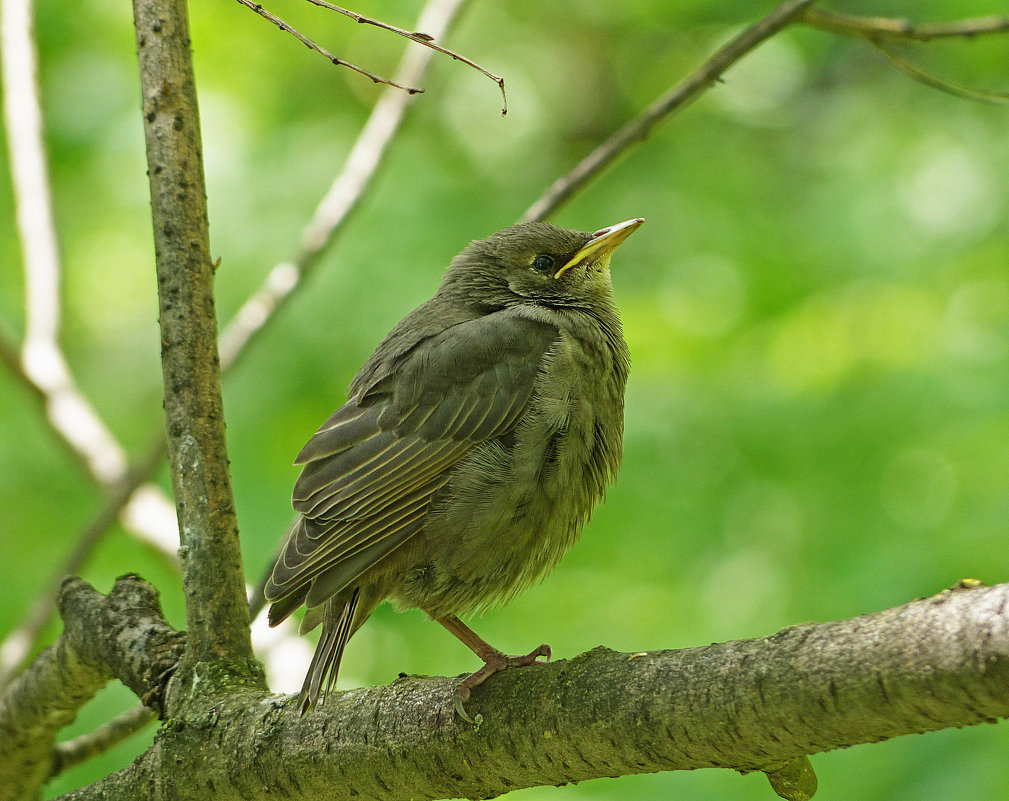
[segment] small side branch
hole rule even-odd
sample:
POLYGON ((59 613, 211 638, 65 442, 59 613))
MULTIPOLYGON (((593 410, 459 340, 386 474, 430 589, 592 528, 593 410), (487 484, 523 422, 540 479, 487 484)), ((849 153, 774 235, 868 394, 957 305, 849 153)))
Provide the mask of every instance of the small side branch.
POLYGON ((99 755, 138 731, 157 718, 156 713, 141 703, 114 718, 94 731, 79 736, 73 739, 56 744, 52 757, 51 775, 54 776, 99 755))
POLYGON ((805 10, 797 22, 841 35, 898 40, 928 41, 939 38, 973 37, 986 34, 1009 32, 1009 16, 992 16, 941 23, 914 23, 907 19, 875 17, 860 17, 831 12, 811 7, 805 10))
POLYGON ((435 41, 437 37, 423 31, 411 32, 393 25, 366 16, 330 3, 325 0, 306 0, 312 4, 339 13, 352 19, 358 23, 371 25, 396 34, 448 56, 471 67, 493 81, 498 85, 502 95, 502 116, 507 115, 507 99, 504 78, 493 73, 471 60, 456 52, 438 45, 435 41))
POLYGON ((812 0, 786 0, 758 22, 742 32, 721 48, 696 70, 659 98, 641 115, 626 125, 599 146, 566 175, 556 181, 520 218, 522 222, 546 219, 629 148, 647 137, 656 126, 675 112, 684 108, 706 91, 729 67, 766 40, 794 21, 812 0))
POLYGON ((56 734, 73 720, 81 706, 113 677, 119 678, 155 713, 163 709, 166 683, 184 650, 185 636, 172 629, 163 618, 156 589, 134 575, 120 578, 108 596, 102 596, 81 579, 66 579, 60 593, 60 610, 66 626, 59 640, 40 654, 28 669, 16 678, 0 697, 0 797, 6 799, 34 798, 35 791, 52 772, 56 734), (20 787, 18 795, 4 793, 20 787))
POLYGON ((928 71, 913 63, 899 54, 890 42, 881 38, 869 37, 868 41, 889 59, 891 63, 914 80, 924 85, 953 96, 975 101, 1004 105, 1009 103, 1009 94, 990 90, 983 90, 957 83, 928 71))
POLYGON ((942 23, 915 23, 903 18, 860 17, 825 11, 811 7, 806 9, 796 22, 840 35, 864 38, 889 59, 891 63, 913 79, 929 87, 957 97, 976 101, 1002 104, 1009 103, 1009 95, 1003 92, 979 89, 954 82, 924 69, 905 58, 893 46, 893 42, 926 42, 937 39, 962 38, 971 39, 981 35, 1009 32, 1009 16, 993 16, 942 23))
MULTIPOLYGON (((493 73, 472 60, 435 42, 436 36, 423 31, 409 31, 322 0, 307 0, 313 5, 339 13, 361 24, 366 24, 391 32, 464 63, 495 82, 502 93, 502 116, 507 115, 507 99, 504 78, 493 73)), ((403 90, 411 94, 420 93, 424 90, 399 81, 386 78, 336 56, 302 33, 254 0, 236 0, 241 4, 275 25, 282 30, 294 36, 309 48, 321 54, 335 65, 344 66, 366 77, 376 83, 381 83, 403 90)))
POLYGON ((420 93, 422 89, 407 86, 383 77, 353 63, 336 56, 324 48, 283 20, 265 8, 259 3, 252 0, 236 0, 241 4, 275 25, 281 30, 294 36, 310 49, 321 54, 335 65, 346 67, 366 77, 374 82, 389 85, 413 94, 420 93))

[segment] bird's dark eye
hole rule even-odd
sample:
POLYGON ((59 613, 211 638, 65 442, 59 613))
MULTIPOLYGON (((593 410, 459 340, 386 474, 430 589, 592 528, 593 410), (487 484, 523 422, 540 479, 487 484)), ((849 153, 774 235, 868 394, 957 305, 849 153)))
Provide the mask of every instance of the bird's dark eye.
POLYGON ((532 264, 533 269, 544 274, 553 272, 555 268, 555 260, 552 256, 546 255, 539 255, 534 260, 532 264))

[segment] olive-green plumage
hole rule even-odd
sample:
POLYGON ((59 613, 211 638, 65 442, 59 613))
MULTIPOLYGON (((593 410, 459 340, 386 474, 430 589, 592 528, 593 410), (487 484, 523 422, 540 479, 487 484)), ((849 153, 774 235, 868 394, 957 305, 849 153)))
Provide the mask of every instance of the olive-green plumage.
POLYGON ((608 262, 613 251, 642 221, 638 218, 591 234, 540 223, 516 224, 467 247, 450 265, 434 297, 410 313, 390 332, 354 378, 347 402, 316 432, 295 461, 304 466, 292 499, 298 516, 266 587, 272 625, 306 604, 303 632, 322 622, 322 635, 301 695, 302 712, 312 709, 335 679, 345 643, 384 599, 402 608, 419 607, 454 632, 489 664, 481 676, 474 675, 462 695, 497 668, 531 662, 546 646, 523 658, 507 658, 485 644, 455 617, 509 599, 551 570, 573 542, 620 466, 624 391, 630 361, 612 296, 608 262), (490 664, 496 656, 513 662, 490 664))

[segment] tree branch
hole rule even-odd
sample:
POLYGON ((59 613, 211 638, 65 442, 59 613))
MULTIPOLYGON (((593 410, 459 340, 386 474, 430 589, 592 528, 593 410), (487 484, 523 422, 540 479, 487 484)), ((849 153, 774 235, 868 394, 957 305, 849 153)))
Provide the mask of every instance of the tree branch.
POLYGON ((830 623, 792 626, 770 637, 679 650, 624 654, 600 648, 569 660, 503 672, 476 690, 468 706, 478 725, 463 724, 452 710, 453 678, 405 677, 389 685, 337 693, 321 710, 301 719, 294 699, 246 693, 210 699, 162 731, 151 751, 126 770, 65 797, 94 800, 113 792, 144 798, 162 764, 173 764, 173 791, 194 797, 212 786, 217 800, 344 796, 349 785, 363 798, 386 799, 489 798, 514 789, 635 773, 710 767, 769 772, 780 779, 782 764, 800 764, 805 755, 902 735, 994 721, 1009 714, 1009 583, 994 587, 964 586, 882 612, 830 623), (206 760, 207 742, 225 758, 206 760))
MULTIPOLYGON (((24 255, 27 333, 19 356, 17 347, 3 332, 0 355, 11 371, 43 406, 45 420, 87 473, 101 487, 115 493, 133 478, 127 474, 125 452, 76 384, 59 343, 61 313, 60 292, 61 273, 44 142, 30 1, 12 0, 0 5, 0 33, 4 110, 20 244, 24 255)), ((94 526, 82 533, 73 555, 47 586, 31 610, 28 621, 5 637, 0 647, 0 687, 5 686, 31 653, 41 629, 51 615, 59 584, 65 574, 77 572, 81 562, 74 560, 91 550, 94 526)), ((157 527, 136 516, 124 515, 124 524, 147 541, 155 541, 157 527)), ((106 528, 118 515, 118 509, 107 519, 106 528)))
POLYGON ((883 54, 898 68, 913 79, 929 87, 956 97, 976 101, 1004 105, 1009 103, 1009 93, 978 89, 957 83, 929 72, 914 64, 899 54, 890 43, 880 38, 868 37, 869 43, 883 54))
POLYGON ((895 66, 915 80, 931 88, 965 99, 1002 104, 1009 102, 1009 95, 1003 92, 978 89, 960 84, 930 73, 901 56, 892 46, 893 41, 909 41, 926 42, 940 38, 973 38, 980 35, 1009 32, 1009 16, 997 16, 953 21, 948 23, 915 23, 903 18, 859 17, 824 11, 809 6, 796 22, 840 35, 864 38, 887 57, 895 66))
MULTIPOLYGON (((220 349, 222 365, 225 370, 232 366, 251 341, 275 315, 296 288, 300 286, 322 256, 333 243, 352 213, 366 195, 389 147, 399 130, 413 97, 388 88, 378 100, 346 159, 343 167, 319 203, 303 232, 301 249, 291 260, 275 265, 261 287, 250 296, 222 333, 220 349)), ((444 36, 468 0, 431 0, 418 18, 418 28, 427 31, 436 39, 444 36)), ((396 81, 404 83, 420 83, 434 55, 430 50, 409 49, 405 53, 396 74, 396 81)))
POLYGON ((630 147, 646 138, 656 125, 675 112, 687 106, 712 86, 730 66, 795 20, 812 0, 786 0, 759 21, 742 32, 721 48, 696 70, 656 100, 645 112, 622 128, 594 150, 566 175, 558 179, 520 218, 521 222, 541 220, 550 216, 630 147))
POLYGON ((253 658, 235 509, 229 474, 221 395, 216 322, 199 125, 186 10, 184 0, 134 0, 134 10, 142 92, 158 279, 168 451, 182 540, 183 582, 186 596, 188 657, 194 662, 253 658))
MULTIPOLYGON (((710 87, 727 68, 789 24, 802 24, 839 34, 874 39, 929 41, 937 38, 968 37, 1009 31, 1009 16, 995 16, 944 23, 915 24, 905 19, 849 16, 812 8, 811 0, 786 0, 756 24, 745 30, 707 60, 694 72, 654 102, 647 110, 600 145, 568 173, 556 181, 521 217, 520 221, 542 220, 553 214, 576 193, 627 150, 647 137, 655 126, 669 116, 688 105, 710 87)), ((911 76, 934 88, 964 97, 992 102, 1004 102, 1000 93, 986 92, 956 85, 923 73, 911 76)), ((907 73, 916 69, 900 64, 907 73)), ((888 56, 893 53, 876 43, 888 56)))
POLYGON ((352 19, 357 23, 370 25, 396 34, 448 56, 469 66, 495 82, 498 86, 502 95, 502 116, 507 115, 507 99, 504 78, 489 71, 472 60, 467 58, 456 52, 443 47, 435 42, 437 36, 427 32, 426 28, 419 26, 418 32, 411 32, 401 28, 335 5, 324 0, 306 0, 311 4, 339 13, 352 19))
POLYGON ((324 48, 273 13, 263 7, 260 3, 253 0, 236 0, 241 4, 275 25, 281 30, 292 35, 312 50, 322 55, 334 65, 347 67, 376 83, 385 84, 412 94, 423 93, 422 89, 401 84, 376 74, 360 66, 339 57, 324 48))
POLYGON ((55 745, 50 775, 54 776, 99 755, 138 731, 157 718, 156 713, 142 704, 138 704, 122 713, 93 731, 55 745))
POLYGON ((74 719, 79 708, 113 676, 122 680, 151 710, 163 711, 165 684, 183 653, 185 636, 173 630, 162 617, 156 589, 134 575, 120 578, 108 596, 102 596, 81 579, 70 578, 64 582, 60 596, 60 611, 66 626, 59 640, 40 654, 29 669, 15 679, 0 698, 0 799, 35 798, 35 791, 52 772, 56 733, 74 719))
POLYGON ((860 17, 831 12, 811 7, 806 9, 796 21, 802 24, 842 35, 899 40, 929 41, 937 38, 972 37, 985 34, 1009 32, 1009 16, 993 16, 942 23, 913 23, 907 19, 875 17, 860 17))
POLYGON ((77 574, 99 540, 117 519, 131 497, 164 460, 163 443, 149 450, 144 460, 134 466, 123 475, 91 522, 79 535, 73 548, 40 594, 31 605, 19 626, 8 634, 0 645, 0 690, 4 687, 23 666, 25 661, 36 646, 39 638, 50 618, 65 576, 77 574))

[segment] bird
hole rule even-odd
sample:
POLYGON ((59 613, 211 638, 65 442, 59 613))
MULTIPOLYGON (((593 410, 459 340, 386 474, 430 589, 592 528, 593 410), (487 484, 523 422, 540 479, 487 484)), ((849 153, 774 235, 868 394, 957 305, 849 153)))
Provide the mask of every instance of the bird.
POLYGON ((464 707, 472 690, 496 672, 552 656, 548 644, 520 656, 505 655, 478 636, 460 618, 510 600, 551 571, 571 546, 617 474, 622 456, 624 394, 630 361, 611 287, 610 262, 614 250, 645 221, 639 217, 587 233, 542 222, 518 223, 470 244, 449 264, 434 295, 403 318, 381 342, 351 382, 347 401, 318 429, 294 460, 302 468, 291 499, 297 514, 264 587, 272 627, 305 605, 300 633, 323 627, 299 697, 301 716, 315 709, 332 689, 347 642, 380 604, 389 599, 398 609, 419 608, 463 642, 485 664, 455 686, 454 705, 461 718, 471 720, 464 707))

